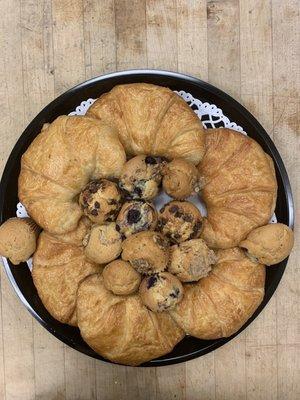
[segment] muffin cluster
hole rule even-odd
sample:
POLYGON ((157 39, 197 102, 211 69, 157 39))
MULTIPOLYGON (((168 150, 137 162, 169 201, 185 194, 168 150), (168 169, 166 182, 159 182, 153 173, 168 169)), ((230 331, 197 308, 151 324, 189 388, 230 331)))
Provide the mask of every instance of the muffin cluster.
POLYGON ((184 288, 182 282, 195 282, 208 274, 212 266, 217 260, 213 250, 209 249, 200 237, 203 218, 197 207, 185 199, 198 191, 198 173, 194 165, 182 159, 175 159, 170 162, 164 159, 147 155, 138 155, 125 163, 118 181, 113 182, 107 179, 100 179, 89 182, 82 190, 79 196, 79 203, 85 216, 91 220, 91 226, 83 241, 84 251, 88 260, 97 264, 106 265, 103 271, 103 282, 107 290, 118 296, 126 296, 138 293, 143 304, 151 311, 160 313, 174 308, 184 297, 184 288), (162 188, 173 200, 158 211, 152 202, 162 188))

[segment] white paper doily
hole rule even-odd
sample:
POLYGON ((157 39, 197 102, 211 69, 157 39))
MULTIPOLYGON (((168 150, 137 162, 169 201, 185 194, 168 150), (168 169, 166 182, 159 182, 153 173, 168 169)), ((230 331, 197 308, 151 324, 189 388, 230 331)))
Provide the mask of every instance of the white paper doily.
MULTIPOLYGON (((180 91, 174 91, 184 99, 197 115, 205 128, 215 128, 224 127, 232 129, 245 135, 247 134, 242 127, 231 121, 224 115, 222 110, 215 105, 206 102, 202 102, 198 99, 194 97, 189 93, 182 90, 180 91)), ((95 99, 89 98, 76 107, 74 111, 69 113, 69 115, 85 115, 90 106, 97 100, 95 99)), ((154 202, 157 208, 161 207, 171 199, 165 193, 161 193, 155 200, 154 202)), ((196 196, 191 196, 188 200, 192 201, 201 211, 202 215, 206 215, 206 211, 204 203, 196 196)), ((20 203, 18 203, 16 213, 17 217, 21 218, 28 217, 25 207, 20 203)), ((276 223, 277 219, 275 213, 274 213, 270 221, 272 223, 276 223)), ((28 259, 27 263, 30 269, 32 268, 32 259, 28 259)))

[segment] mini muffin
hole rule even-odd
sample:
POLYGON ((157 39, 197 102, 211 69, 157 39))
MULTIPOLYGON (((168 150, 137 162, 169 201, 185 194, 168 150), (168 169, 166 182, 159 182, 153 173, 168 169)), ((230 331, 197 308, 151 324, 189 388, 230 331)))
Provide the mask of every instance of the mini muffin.
POLYGON ((143 231, 129 236, 122 244, 122 259, 130 262, 131 265, 139 272, 143 274, 148 274, 148 275, 165 270, 169 260, 169 244, 166 238, 159 233, 151 231, 143 231))
POLYGON ((212 268, 212 265, 217 262, 217 258, 213 250, 210 250, 206 244, 202 239, 193 239, 171 247, 170 258, 170 263, 168 269, 168 271, 175 275, 183 282, 191 282, 196 281, 208 275, 212 268))
POLYGON ((262 264, 269 265, 273 265, 278 263, 285 259, 290 253, 293 247, 294 241, 294 235, 292 230, 287 226, 280 223, 270 224, 255 229, 249 233, 248 237, 239 244, 240 247, 246 249, 248 256, 262 264))
POLYGON ((136 201, 135 200, 124 203, 116 220, 117 228, 121 234, 127 237, 133 234, 141 231, 150 230, 154 230, 157 224, 158 217, 157 212, 153 205, 147 202, 141 201, 136 201))
POLYGON ((180 302, 183 296, 183 287, 180 281, 173 275, 167 272, 163 272, 144 278, 140 286, 139 291, 142 302, 151 310, 154 312, 162 312, 174 308, 176 304, 180 302))
POLYGON ((2 224, 0 228, 0 254, 5 257, 10 259, 11 262, 16 265, 29 259, 31 255, 35 252, 37 239, 40 229, 36 223, 30 218, 11 218, 2 224))
POLYGON ((103 271, 103 279, 105 287, 112 292, 117 295, 128 295, 133 293, 137 291, 141 282, 141 275, 127 262, 120 259, 113 261, 106 266, 103 271))
POLYGON ((190 202, 186 201, 171 201, 160 210, 159 219, 157 229, 173 242, 180 243, 192 239, 200 237, 202 226, 202 217, 200 212, 197 207, 190 202))
POLYGON ((181 200, 186 198, 194 193, 199 191, 198 178, 198 171, 195 165, 181 158, 173 160, 169 163, 164 166, 163 171, 163 177, 162 184, 163 188, 167 194, 171 197, 175 199, 181 200))
POLYGON ((80 193, 79 202, 85 215, 91 219, 95 223, 102 224, 106 222, 114 221, 118 213, 121 206, 121 194, 117 185, 117 184, 106 179, 91 180, 80 193))
POLYGON ((115 259, 120 255, 121 251, 121 247, 122 241, 120 233, 116 229, 116 223, 111 223, 106 225, 94 225, 84 239, 83 244, 85 247, 85 255, 89 260, 99 264, 103 264, 108 263, 115 259))
POLYGON ((126 191, 132 198, 137 199, 152 200, 158 193, 162 177, 161 172, 162 164, 160 159, 156 157, 141 155, 139 155, 126 162, 121 173, 119 184, 120 188, 126 191))

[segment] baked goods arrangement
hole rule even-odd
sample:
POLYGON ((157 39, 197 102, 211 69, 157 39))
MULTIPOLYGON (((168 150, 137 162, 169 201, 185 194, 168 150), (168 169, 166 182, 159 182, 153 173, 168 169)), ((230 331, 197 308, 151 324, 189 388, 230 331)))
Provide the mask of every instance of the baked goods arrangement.
POLYGON ((265 265, 275 265, 288 256, 293 246, 293 232, 286 224, 269 224, 276 205, 277 185, 273 161, 253 139, 226 128, 204 130, 198 117, 182 98, 168 88, 144 83, 117 85, 94 102, 85 116, 60 116, 42 129, 22 157, 18 186, 19 198, 31 218, 11 218, 0 227, 0 253, 16 265, 33 255, 32 277, 39 296, 48 312, 60 322, 78 327, 82 337, 92 349, 110 361, 128 365, 138 365, 169 353, 187 334, 207 340, 230 336, 239 330, 255 311, 264 298, 265 265), (156 209, 153 201, 162 190, 171 198, 162 208, 156 209), (191 195, 200 196, 208 210, 205 216, 190 200, 191 195))

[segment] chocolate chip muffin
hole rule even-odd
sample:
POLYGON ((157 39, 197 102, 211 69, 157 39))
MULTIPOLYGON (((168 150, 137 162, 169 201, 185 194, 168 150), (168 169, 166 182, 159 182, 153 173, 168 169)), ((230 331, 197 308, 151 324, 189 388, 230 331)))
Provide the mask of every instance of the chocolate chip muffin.
POLYGON ((141 276, 128 262, 118 259, 106 265, 103 271, 103 281, 106 288, 112 292, 117 295, 128 295, 133 293, 137 291, 141 282, 141 276))
POLYGON ((160 211, 157 229, 170 240, 175 243, 180 243, 192 239, 200 237, 202 226, 202 217, 200 212, 196 206, 190 202, 186 201, 171 201, 164 206, 160 211))
POLYGON ((94 225, 84 239, 83 244, 85 247, 84 251, 86 256, 89 260, 94 262, 98 264, 103 264, 108 263, 115 259, 120 255, 121 251, 121 247, 122 241, 120 233, 116 229, 116 224, 113 222, 106 225, 94 225))
POLYGON ((175 275, 183 282, 191 282, 196 281, 208 275, 212 268, 212 265, 217 262, 217 258, 213 250, 210 250, 206 244, 202 239, 192 239, 171 247, 170 258, 170 263, 168 267, 168 271, 175 275))
POLYGON ((163 171, 163 177, 162 184, 163 188, 167 194, 171 197, 175 199, 182 200, 200 190, 198 183, 198 171, 195 165, 181 158, 173 160, 169 163, 164 166, 163 171))
POLYGON ((166 269, 169 259, 169 244, 166 238, 158 232, 148 231, 144 231, 132 235, 123 241, 122 246, 122 259, 129 262, 140 273, 149 275, 158 272, 160 272, 166 269))
POLYGON ((180 302, 183 296, 183 287, 180 281, 173 275, 167 272, 162 272, 150 276, 143 279, 139 289, 140 296, 142 301, 151 311, 156 312, 162 312, 174 308, 176 304, 180 302))
POLYGON ((106 179, 97 179, 99 180, 94 180, 88 183, 81 192, 79 198, 79 203, 81 206, 85 215, 90 218, 93 222, 98 224, 102 224, 106 222, 111 222, 115 220, 121 206, 121 193, 116 183, 110 181, 106 179))
POLYGON ((162 163, 160 158, 142 155, 139 155, 126 162, 122 170, 119 182, 120 188, 127 192, 131 198, 138 199, 151 200, 157 195, 162 177, 161 173, 162 163))
POLYGON ((270 224, 257 228, 250 232, 246 239, 241 242, 239 246, 247 250, 247 255, 257 262, 267 265, 273 265, 278 263, 285 259, 290 253, 293 247, 294 241, 294 235, 292 230, 286 225, 279 223, 274 224, 270 224))
POLYGON ((140 201, 136 201, 135 200, 124 203, 121 209, 116 221, 117 229, 120 233, 126 237, 138 232, 148 230, 154 230, 157 224, 158 218, 157 212, 154 206, 148 202, 140 201))

